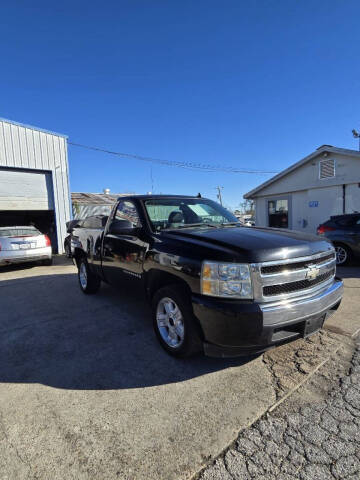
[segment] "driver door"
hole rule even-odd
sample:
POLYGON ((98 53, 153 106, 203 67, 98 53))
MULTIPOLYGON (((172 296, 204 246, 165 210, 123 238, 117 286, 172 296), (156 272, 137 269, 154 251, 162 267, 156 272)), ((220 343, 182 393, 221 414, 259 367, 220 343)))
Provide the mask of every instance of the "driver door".
POLYGON ((143 267, 143 262, 148 245, 138 237, 141 225, 137 209, 134 203, 129 200, 120 200, 112 216, 107 229, 104 234, 103 245, 103 258, 102 262, 104 275, 107 281, 112 284, 127 284, 140 281, 142 279, 143 267), (114 234, 110 233, 111 222, 115 220, 128 220, 136 229, 133 234, 114 234))

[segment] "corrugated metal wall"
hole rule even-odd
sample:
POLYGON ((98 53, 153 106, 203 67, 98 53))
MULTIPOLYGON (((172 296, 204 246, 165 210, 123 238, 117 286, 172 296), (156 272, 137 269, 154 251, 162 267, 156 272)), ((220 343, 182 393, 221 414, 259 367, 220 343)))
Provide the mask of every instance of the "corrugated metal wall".
POLYGON ((100 215, 110 215, 112 207, 112 205, 89 205, 73 204, 73 218, 76 219, 83 219, 89 216, 100 215))
POLYGON ((67 148, 67 138, 62 135, 37 129, 33 127, 20 124, 4 119, 0 119, 0 166, 3 167, 47 171, 51 173, 52 178, 59 253, 63 253, 63 241, 66 235, 66 223, 70 218, 69 173, 68 169, 67 148))

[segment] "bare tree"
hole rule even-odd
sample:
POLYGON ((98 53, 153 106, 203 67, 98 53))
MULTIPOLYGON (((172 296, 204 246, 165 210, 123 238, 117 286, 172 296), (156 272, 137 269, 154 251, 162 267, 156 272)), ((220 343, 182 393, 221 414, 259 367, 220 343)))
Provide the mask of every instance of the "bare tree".
POLYGON ((241 202, 236 210, 239 214, 254 215, 255 213, 255 208, 254 201, 250 199, 247 199, 242 202, 241 202))

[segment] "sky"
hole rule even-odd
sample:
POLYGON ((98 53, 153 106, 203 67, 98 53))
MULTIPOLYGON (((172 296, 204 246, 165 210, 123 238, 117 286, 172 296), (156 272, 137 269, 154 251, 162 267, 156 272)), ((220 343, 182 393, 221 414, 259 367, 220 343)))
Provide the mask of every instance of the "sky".
MULTIPOLYGON (((126 153, 178 162, 182 161, 279 172, 324 144, 357 149, 359 144, 352 138, 351 129, 360 127, 360 2, 356 0, 167 0, 41 1, 13 0, 1 4, 0 30, 0 117, 69 135, 69 141, 126 153)), ((270 178, 271 174, 242 174, 195 171, 111 156, 69 145, 70 183, 71 191, 100 192, 107 187, 113 192, 198 194, 216 199, 216 187, 220 184, 225 205, 234 208, 241 203, 243 194, 270 178)))

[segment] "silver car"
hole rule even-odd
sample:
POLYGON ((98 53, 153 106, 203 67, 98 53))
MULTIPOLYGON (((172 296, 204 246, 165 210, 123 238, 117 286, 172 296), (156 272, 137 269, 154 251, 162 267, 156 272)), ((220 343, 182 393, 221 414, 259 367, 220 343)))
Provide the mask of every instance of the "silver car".
POLYGON ((43 234, 33 226, 11 226, 9 227, 0 227, 0 265, 29 262, 41 261, 45 265, 51 265, 52 261, 52 251, 50 239, 47 235, 43 234))

